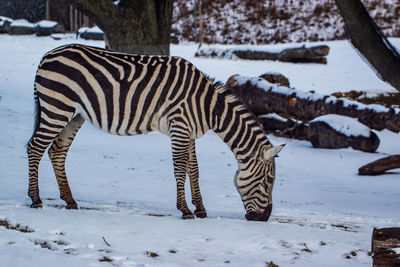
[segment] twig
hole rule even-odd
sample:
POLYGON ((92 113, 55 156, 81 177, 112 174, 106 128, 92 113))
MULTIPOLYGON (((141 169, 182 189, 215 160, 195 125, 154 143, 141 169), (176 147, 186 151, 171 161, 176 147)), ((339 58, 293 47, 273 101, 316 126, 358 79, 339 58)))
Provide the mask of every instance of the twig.
POLYGON ((302 251, 308 252, 311 253, 312 251, 308 248, 306 243, 303 243, 303 244, 305 248, 306 249, 302 249, 302 251))
POLYGON ((104 237, 102 237, 103 240, 107 246, 111 247, 111 245, 106 241, 104 237))

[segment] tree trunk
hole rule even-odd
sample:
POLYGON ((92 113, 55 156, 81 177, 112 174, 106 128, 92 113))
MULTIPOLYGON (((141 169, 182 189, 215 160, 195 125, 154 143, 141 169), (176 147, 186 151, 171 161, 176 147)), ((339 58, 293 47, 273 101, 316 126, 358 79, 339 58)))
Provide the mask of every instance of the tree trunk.
POLYGON ((335 0, 342 16, 344 18, 346 30, 349 38, 354 47, 359 53, 376 72, 379 78, 390 84, 400 92, 400 77, 399 73, 400 67, 400 56, 396 50, 382 33, 379 28, 370 16, 363 5, 360 0, 335 0))
POLYGON ((95 22, 104 32, 109 45, 112 50, 123 52, 139 54, 158 54, 169 55, 169 50, 170 37, 172 18, 172 8, 173 0, 120 0, 118 5, 113 4, 110 0, 68 0, 79 8, 84 13, 91 17, 95 22))
POLYGON ((396 227, 394 228, 382 228, 378 229, 374 228, 372 236, 371 248, 373 261, 373 267, 379 267, 400 266, 400 228, 396 227))
POLYGON ((387 157, 375 161, 365 165, 359 168, 359 175, 376 175, 383 174, 385 171, 393 169, 400 168, 400 155, 395 155, 387 157))

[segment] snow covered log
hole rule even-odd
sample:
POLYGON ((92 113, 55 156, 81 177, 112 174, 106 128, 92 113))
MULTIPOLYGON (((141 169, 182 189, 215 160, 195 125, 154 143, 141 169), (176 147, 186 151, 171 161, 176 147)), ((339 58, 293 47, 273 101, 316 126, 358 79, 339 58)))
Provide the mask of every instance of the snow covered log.
POLYGON ((302 121, 308 121, 322 115, 331 114, 337 114, 346 116, 356 118, 362 123, 372 129, 380 130, 387 129, 396 132, 400 132, 400 109, 395 106, 388 108, 375 104, 366 105, 359 102, 350 100, 346 98, 338 98, 329 95, 325 95, 288 88, 270 83, 261 77, 246 77, 238 75, 232 75, 226 83, 226 86, 236 93, 248 106, 251 111, 258 115, 273 113, 284 114, 302 121))
POLYGON ((366 152, 375 152, 379 145, 380 141, 376 134, 373 132, 366 126, 357 121, 357 119, 334 114, 323 115, 309 122, 303 122, 285 118, 274 113, 265 115, 258 118, 266 132, 282 137, 291 138, 310 141, 314 148, 327 148, 334 149, 351 147, 354 149, 366 152))
POLYGON ((13 21, 14 20, 7 17, 1 16, 0 17, 0 34, 3 33, 9 33, 10 29, 10 26, 13 21))
POLYGON ((373 262, 373 266, 377 267, 400 266, 400 228, 395 227, 393 228, 382 228, 378 229, 374 228, 372 236, 371 249, 373 256, 372 255, 373 262))
POLYGON ((28 21, 24 19, 20 19, 18 20, 14 20, 10 25, 10 34, 15 35, 26 35, 33 34, 35 33, 35 29, 34 24, 28 22, 28 21))
POLYGON ((78 32, 78 36, 86 40, 104 40, 104 32, 97 26, 90 28, 84 27, 79 29, 78 32))
POLYGON ((271 72, 267 72, 261 75, 260 76, 260 77, 269 82, 273 84, 277 84, 277 85, 286 87, 290 88, 290 83, 288 78, 283 75, 279 73, 271 72))
POLYGON ((305 123, 291 119, 284 118, 274 113, 270 114, 264 115, 258 118, 258 119, 263 126, 264 130, 268 133, 274 134, 274 135, 282 137, 293 138, 301 140, 309 140, 309 125, 305 123))
POLYGON ((372 162, 363 166, 359 168, 358 173, 359 171, 359 175, 376 175, 383 174, 385 171, 393 169, 400 168, 400 155, 392 155, 372 162))
POLYGON ((49 36, 54 33, 59 33, 64 31, 64 29, 62 25, 54 21, 43 20, 39 22, 37 22, 35 27, 37 36, 49 36))
POLYGON ((311 144, 316 148, 335 148, 333 149, 351 147, 354 149, 366 152, 375 152, 380 144, 380 141, 376 134, 373 132, 366 126, 361 123, 356 119, 340 115, 332 114, 328 114, 316 118, 309 122, 309 129, 308 134, 311 144))
POLYGON ((305 44, 304 46, 292 48, 288 48, 278 52, 272 52, 261 50, 251 50, 231 48, 232 49, 204 48, 200 48, 195 54, 196 57, 215 57, 231 59, 263 60, 268 60, 288 62, 301 63, 317 63, 326 64, 327 62, 326 57, 329 53, 329 47, 325 45, 321 45, 309 47, 305 47, 305 44))

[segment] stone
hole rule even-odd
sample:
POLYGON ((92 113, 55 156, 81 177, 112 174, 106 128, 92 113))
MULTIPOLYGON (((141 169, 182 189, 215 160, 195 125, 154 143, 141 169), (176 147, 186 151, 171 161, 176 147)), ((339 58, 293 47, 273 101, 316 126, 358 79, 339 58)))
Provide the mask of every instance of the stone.
POLYGON ((37 23, 35 28, 37 37, 38 36, 49 36, 54 33, 60 33, 65 31, 63 26, 60 24, 56 22, 52 21, 48 21, 44 20, 37 23))
POLYGON ((35 33, 35 29, 34 24, 30 23, 27 21, 23 19, 19 19, 21 20, 15 20, 11 23, 10 28, 10 34, 15 35, 26 35, 33 34, 35 33))
POLYGON ((352 147, 353 149, 360 150, 366 152, 375 152, 378 147, 380 143, 379 139, 375 133, 371 131, 369 137, 361 136, 363 135, 355 136, 349 136, 342 133, 333 128, 327 123, 323 121, 312 121, 309 123, 310 127, 308 132, 309 134, 309 139, 314 148, 327 148, 334 149, 352 147))

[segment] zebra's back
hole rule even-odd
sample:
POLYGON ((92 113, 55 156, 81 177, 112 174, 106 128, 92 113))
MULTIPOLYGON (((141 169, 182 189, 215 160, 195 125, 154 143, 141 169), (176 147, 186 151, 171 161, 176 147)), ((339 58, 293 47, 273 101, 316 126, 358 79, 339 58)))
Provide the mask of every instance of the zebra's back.
POLYGON ((166 133, 168 116, 173 113, 184 112, 190 119, 197 136, 203 134, 208 128, 194 109, 205 108, 200 100, 205 98, 207 85, 210 81, 189 62, 179 57, 161 56, 133 55, 109 51, 97 48, 73 44, 60 47, 49 52, 43 57, 38 70, 35 82, 37 96, 39 96, 40 106, 46 109, 49 115, 64 114, 66 117, 80 113, 97 127, 109 133, 121 135, 130 135, 139 134, 155 130, 166 133), (52 111, 55 107, 57 112, 52 111))

